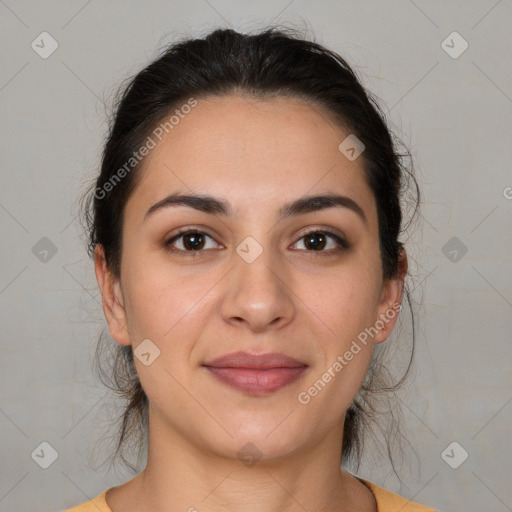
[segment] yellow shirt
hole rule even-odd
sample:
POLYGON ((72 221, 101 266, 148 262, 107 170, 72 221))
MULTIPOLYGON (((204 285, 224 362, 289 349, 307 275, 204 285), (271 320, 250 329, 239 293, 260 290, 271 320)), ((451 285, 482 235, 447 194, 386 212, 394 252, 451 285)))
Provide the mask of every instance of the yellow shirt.
MULTIPOLYGON (((437 512, 435 509, 429 508, 408 500, 383 488, 377 486, 363 479, 357 478, 363 483, 372 491, 376 499, 378 512, 437 512)), ((106 503, 105 496, 110 489, 108 489, 92 500, 86 502, 73 508, 67 510, 64 512, 112 512, 106 503)))

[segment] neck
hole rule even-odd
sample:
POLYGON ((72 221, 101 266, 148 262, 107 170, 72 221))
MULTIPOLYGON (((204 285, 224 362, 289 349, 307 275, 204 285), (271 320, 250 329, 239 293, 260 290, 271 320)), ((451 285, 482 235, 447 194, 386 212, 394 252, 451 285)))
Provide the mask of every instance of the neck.
POLYGON ((114 505, 119 505, 119 510, 132 510, 158 512, 181 510, 193 512, 203 510, 229 512, 301 512, 305 510, 345 512, 351 510, 376 510, 373 495, 369 489, 341 468, 341 447, 343 432, 343 424, 334 426, 318 445, 311 445, 288 455, 274 458, 254 456, 251 462, 251 448, 245 448, 249 457, 236 458, 217 453, 207 447, 190 442, 190 438, 170 429, 154 412, 150 412, 148 458, 145 470, 128 483, 124 500, 109 498, 113 512, 118 512, 114 505), (361 508, 361 503, 367 503, 367 508, 361 508))

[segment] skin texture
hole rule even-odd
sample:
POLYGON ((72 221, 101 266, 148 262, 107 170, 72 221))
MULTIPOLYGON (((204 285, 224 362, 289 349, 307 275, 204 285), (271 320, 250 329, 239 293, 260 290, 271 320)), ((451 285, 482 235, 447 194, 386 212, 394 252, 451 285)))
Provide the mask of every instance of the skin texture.
POLYGON ((149 451, 146 469, 129 482, 112 490, 106 498, 113 512, 189 510, 281 512, 286 511, 377 511, 372 492, 340 467, 344 414, 363 383, 374 344, 383 342, 390 334, 398 315, 394 316, 306 406, 298 402, 297 394, 310 388, 362 332, 400 301, 407 264, 404 253, 398 278, 383 282, 375 199, 364 178, 362 156, 350 162, 337 148, 349 133, 335 124, 321 108, 299 99, 279 97, 262 101, 238 95, 220 97, 198 98, 198 104, 146 157, 139 181, 125 208, 120 279, 109 273, 101 246, 96 248, 95 267, 110 332, 115 342, 135 348, 146 338, 159 348, 161 354, 148 367, 135 357, 136 369, 150 403, 149 451), (240 349, 257 354, 280 351, 309 365, 300 379, 273 393, 263 396, 250 395, 224 385, 201 366, 205 361, 240 349), (336 193, 352 198, 364 211, 366 222, 351 209, 339 206, 278 220, 278 209, 285 203, 309 195, 336 193), (145 218, 148 208, 174 192, 211 195, 231 203, 232 215, 209 214, 184 206, 162 208, 145 218), (182 227, 207 232, 203 252, 190 257, 190 239, 182 237, 173 243, 177 253, 166 251, 166 243, 182 227), (306 232, 326 230, 338 233, 348 241, 350 248, 339 248, 329 236, 319 250, 307 244, 306 232), (248 264, 235 250, 248 235, 254 238, 264 250, 256 260, 248 264), (249 442, 262 454, 256 464, 249 468, 236 454, 249 442))

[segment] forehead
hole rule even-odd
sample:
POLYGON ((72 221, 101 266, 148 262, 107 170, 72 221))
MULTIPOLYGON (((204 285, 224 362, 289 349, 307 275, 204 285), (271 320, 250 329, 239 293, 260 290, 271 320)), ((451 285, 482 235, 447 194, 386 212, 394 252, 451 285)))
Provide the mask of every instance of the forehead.
POLYGON ((339 151, 338 146, 350 133, 338 125, 321 107, 298 98, 288 97, 276 97, 263 100, 236 95, 197 98, 197 105, 179 117, 179 121, 166 131, 143 161, 139 182, 129 202, 152 204, 175 190, 210 194, 233 199, 234 208, 271 202, 277 209, 280 204, 304 195, 329 192, 340 192, 372 208, 373 197, 364 177, 362 156, 351 162, 339 151))

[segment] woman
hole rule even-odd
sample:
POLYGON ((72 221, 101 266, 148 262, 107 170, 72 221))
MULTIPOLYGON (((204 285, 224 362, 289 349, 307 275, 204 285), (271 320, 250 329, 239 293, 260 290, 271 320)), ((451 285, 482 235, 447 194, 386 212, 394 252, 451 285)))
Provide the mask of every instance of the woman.
POLYGON ((374 350, 389 337, 400 312, 408 259, 399 238, 402 220, 401 201, 406 175, 380 111, 341 56, 283 30, 270 29, 255 35, 243 35, 231 30, 216 30, 203 39, 184 40, 173 45, 132 80, 119 101, 103 155, 101 172, 90 198, 90 246, 109 330, 127 364, 129 405, 125 413, 120 445, 133 424, 148 425, 147 467, 132 479, 69 511, 153 512, 181 510, 296 511, 432 511, 357 477, 340 467, 350 456, 358 458, 362 443, 359 426, 365 420, 360 391, 368 389, 368 375, 375 376, 374 350))

